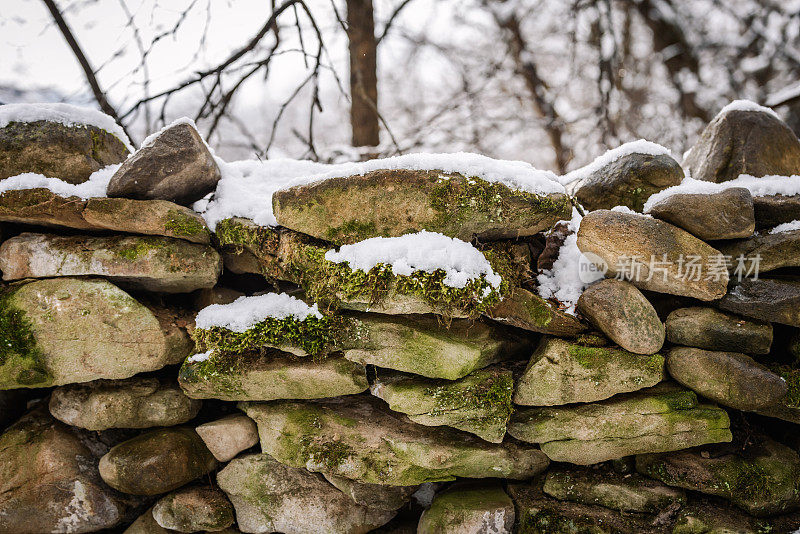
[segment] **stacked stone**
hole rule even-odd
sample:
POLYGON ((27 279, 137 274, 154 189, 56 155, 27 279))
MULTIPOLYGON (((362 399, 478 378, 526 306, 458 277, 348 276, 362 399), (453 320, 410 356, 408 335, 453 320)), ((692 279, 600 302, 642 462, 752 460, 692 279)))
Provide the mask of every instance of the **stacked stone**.
MULTIPOLYGON (((56 187, 5 188, 0 180, 0 268, 5 282, 0 299, 0 485, 0 532, 223 532, 440 533, 790 532, 800 526, 799 388, 798 230, 770 233, 765 229, 800 219, 800 195, 759 196, 745 188, 682 193, 683 168, 669 156, 651 148, 618 150, 582 170, 567 192, 533 192, 461 171, 373 165, 368 173, 334 176, 281 190, 273 195, 274 227, 231 216, 209 227, 191 204, 214 191, 223 172, 190 121, 174 122, 130 156, 124 139, 96 125, 27 120, 0 126, 0 177, 46 184, 30 172, 81 185, 99 172, 113 172, 104 197, 62 195, 56 187), (573 245, 606 271, 604 279, 582 286, 574 302, 543 297, 540 277, 566 268, 573 245), (487 264, 483 272, 414 266, 412 247, 429 239, 487 264), (761 258, 761 272, 736 282, 734 268, 714 263, 720 254, 761 258), (622 259, 635 257, 663 259, 656 276, 624 276, 622 259), (714 277, 682 277, 680 258, 691 256, 723 270, 714 277), (386 245, 408 248, 407 257, 380 256, 386 245), (647 198, 674 185, 678 190, 669 195, 647 198), (373 256, 372 263, 356 261, 359 252, 373 256)), ((725 110, 708 126, 684 163, 694 179, 716 184, 747 175, 800 175, 800 143, 781 121, 766 111, 741 106, 725 110)))

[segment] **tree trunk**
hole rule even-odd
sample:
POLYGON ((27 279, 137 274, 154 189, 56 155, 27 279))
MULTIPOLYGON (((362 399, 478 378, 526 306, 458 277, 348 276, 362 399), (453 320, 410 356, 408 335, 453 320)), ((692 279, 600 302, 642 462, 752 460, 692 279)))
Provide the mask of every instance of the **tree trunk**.
POLYGON ((377 105, 377 63, 376 54, 377 44, 374 31, 374 16, 372 0, 347 0, 347 15, 350 65, 351 121, 353 146, 377 146, 379 142, 379 119, 377 105))

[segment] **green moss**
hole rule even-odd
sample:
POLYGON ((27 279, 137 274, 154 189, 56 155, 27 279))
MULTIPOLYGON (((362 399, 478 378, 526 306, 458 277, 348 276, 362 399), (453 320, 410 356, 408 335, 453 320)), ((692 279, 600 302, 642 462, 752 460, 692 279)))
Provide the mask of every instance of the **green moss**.
POLYGON ((511 374, 497 371, 491 371, 483 372, 479 371, 480 375, 489 374, 486 378, 471 384, 457 383, 444 385, 428 389, 426 393, 435 400, 436 406, 427 415, 435 416, 457 411, 477 411, 486 413, 479 421, 486 426, 506 425, 513 411, 512 401, 514 384, 511 374))
POLYGON ((5 385, 12 386, 16 384, 31 387, 42 387, 48 385, 52 382, 52 377, 47 369, 44 355, 37 345, 31 324, 23 311, 16 308, 11 302, 12 292, 0 296, 0 369, 4 369, 4 377, 0 377, 0 389, 5 385))
POLYGON ((536 326, 544 328, 552 321, 554 315, 552 310, 543 299, 532 298, 530 299, 526 299, 525 304, 526 309, 530 322, 536 326))
POLYGON ((787 406, 794 408, 800 408, 800 370, 785 366, 783 367, 775 367, 772 370, 781 376, 786 381, 787 387, 787 393, 783 399, 783 403, 787 406))
POLYGON ((355 219, 351 219, 336 227, 329 227, 325 233, 326 237, 329 241, 340 242, 355 242, 378 236, 374 221, 364 222, 355 219))
POLYGON ((246 249, 258 257, 276 254, 279 242, 279 233, 270 227, 260 226, 245 220, 230 218, 218 222, 215 228, 215 234, 220 246, 231 246, 239 253, 246 249))
POLYGON ((180 380, 192 384, 203 383, 212 384, 214 389, 219 392, 233 397, 242 396, 245 392, 241 385, 241 356, 215 352, 207 360, 191 362, 186 359, 179 372, 180 380))
POLYGON ((338 440, 318 442, 311 436, 306 435, 301 437, 299 441, 299 451, 302 456, 316 465, 322 466, 329 472, 335 472, 338 467, 349 458, 352 454, 350 447, 338 440))
POLYGON ((144 237, 139 237, 127 244, 117 247, 115 251, 118 256, 130 261, 135 261, 141 256, 146 254, 150 251, 164 248, 165 244, 161 241, 157 239, 144 237))
POLYGON ((208 232, 206 226, 197 218, 189 215, 178 210, 169 210, 164 225, 165 230, 177 236, 194 236, 208 232))

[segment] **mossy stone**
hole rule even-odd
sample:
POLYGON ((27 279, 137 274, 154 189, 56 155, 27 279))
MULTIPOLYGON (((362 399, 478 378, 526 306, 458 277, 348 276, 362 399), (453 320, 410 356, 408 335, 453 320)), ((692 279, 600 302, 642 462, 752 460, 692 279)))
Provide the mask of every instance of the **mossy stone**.
POLYGON ((496 321, 529 331, 565 337, 573 337, 586 330, 586 326, 575 317, 559 309, 556 305, 521 287, 512 287, 502 300, 489 309, 484 315, 496 321))
POLYGON ((490 533, 512 533, 515 516, 514 503, 498 483, 465 483, 453 485, 445 491, 436 495, 430 507, 423 512, 417 530, 417 534, 436 534, 444 532, 455 534, 490 533))
POLYGON ((666 336, 670 343, 710 350, 723 351, 733 351, 751 354, 768 354, 773 340, 773 328, 770 323, 746 318, 707 307, 688 307, 674 310, 668 316, 666 322, 666 336))
POLYGON ((233 507, 223 492, 216 488, 208 486, 193 486, 180 489, 163 497, 154 505, 152 512, 154 519, 162 528, 186 532, 210 531, 214 532, 223 530, 234 524, 235 520, 233 507))

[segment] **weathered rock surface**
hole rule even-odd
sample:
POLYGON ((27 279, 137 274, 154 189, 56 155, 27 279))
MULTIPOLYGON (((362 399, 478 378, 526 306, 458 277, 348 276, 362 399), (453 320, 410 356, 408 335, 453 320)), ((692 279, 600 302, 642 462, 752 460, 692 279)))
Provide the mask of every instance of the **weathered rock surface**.
POLYGON ((542 451, 552 460, 587 465, 644 452, 660 452, 685 448, 708 443, 731 441, 727 412, 714 406, 698 404, 696 394, 670 385, 659 385, 652 389, 620 396, 597 403, 563 407, 521 408, 516 411, 507 430, 510 435, 523 441, 541 444, 542 451))
POLYGON ((737 284, 716 304, 724 310, 755 319, 800 327, 800 282, 791 280, 775 279, 752 279, 748 278, 737 284))
POLYGON ((753 201, 755 214, 755 221, 757 229, 774 227, 780 224, 791 222, 795 220, 800 220, 800 195, 787 196, 783 195, 767 195, 753 197, 753 201))
POLYGON ((114 175, 108 185, 108 196, 114 197, 167 200, 186 205, 198 200, 214 189, 221 176, 219 168, 206 144, 192 125, 184 123, 171 126, 163 131, 158 136, 127 159, 114 175))
POLYGON ((505 295, 503 299, 485 314, 496 321, 516 327, 531 331, 553 335, 571 337, 587 329, 578 319, 560 310, 549 302, 537 295, 525 289, 518 287, 513 289, 511 295, 505 295))
POLYGON ((549 228, 559 220, 569 218, 571 207, 567 196, 562 193, 539 195, 509 188, 505 185, 451 173, 397 169, 372 171, 366 174, 332 179, 279 191, 273 195, 273 207, 278 223, 290 229, 339 244, 352 243, 376 236, 392 237, 423 230, 436 232, 468 241, 475 235, 485 239, 511 238, 532 235, 549 228))
POLYGON ((729 188, 718 193, 700 194, 676 194, 668 197, 652 206, 647 212, 653 216, 668 222, 685 230, 704 241, 744 238, 750 237, 755 232, 755 220, 752 195, 747 188, 729 188))
POLYGON ((706 301, 721 298, 725 293, 728 280, 727 267, 721 253, 687 232, 663 221, 639 215, 605 210, 588 213, 583 219, 578 234, 578 246, 582 253, 591 253, 603 260, 608 269, 607 276, 622 275, 638 288, 658 292, 691 297, 706 301), (689 275, 687 262, 693 257, 700 270, 700 276, 689 275))
POLYGON ((324 480, 321 476, 277 462, 265 454, 251 454, 232 460, 216 477, 220 487, 228 496, 235 507, 238 526, 242 531, 255 533, 282 532, 288 534, 298 534, 307 532, 364 534, 386 523, 395 515, 397 511, 371 508, 357 504, 349 497, 324 480))
POLYGON ((33 122, 12 122, 0 129, 0 179, 30 172, 61 179, 69 183, 77 184, 87 181, 92 173, 108 165, 123 162, 129 153, 123 142, 111 134, 95 126, 68 126, 53 122, 43 121, 33 122))
POLYGON ((289 354, 272 348, 264 351, 238 354, 213 353, 207 360, 193 361, 190 357, 182 366, 178 377, 179 383, 189 397, 204 399, 212 398, 231 401, 241 400, 313 399, 360 393, 369 389, 364 366, 347 360, 337 353, 319 361, 308 358, 296 358, 289 354))
POLYGON ((193 480, 213 470, 216 466, 216 461, 201 439, 193 429, 178 427, 172 427, 149 431, 114 447, 100 459, 99 466, 100 475, 107 484, 120 491, 136 495, 156 495, 176 489, 193 480))
POLYGON ((116 527, 125 522, 140 503, 134 499, 114 491, 101 480, 97 467, 97 459, 107 448, 97 436, 73 429, 51 418, 43 407, 25 416, 0 436, 0 533, 19 534, 46 532, 89 532, 116 527))
POLYGON ((184 532, 217 532, 231 526, 235 520, 233 507, 223 492, 218 489, 208 486, 194 486, 180 489, 161 498, 152 509, 152 515, 157 524, 163 528, 184 532))
POLYGON ((663 345, 665 337, 664 325, 659 318, 657 312, 643 294, 631 284, 621 280, 605 279, 587 288, 581 295, 577 303, 577 310, 607 336, 625 350, 640 354, 653 354, 659 351, 663 345))
POLYGON ((25 233, 4 242, 0 247, 0 266, 4 280, 66 276, 102 276, 136 289, 173 293, 181 293, 214 286, 221 272, 222 264, 218 253, 211 247, 170 238, 160 237, 115 236, 111 237, 59 236, 42 234, 25 233))
POLYGON ((511 534, 515 517, 514 503, 499 484, 457 484, 436 495, 430 507, 422 513, 416 534, 436 534, 446 532, 450 534, 511 534))
POLYGON ((244 414, 234 414, 197 426, 195 430, 218 461, 226 462, 232 459, 241 452, 257 444, 258 440, 258 432, 255 422, 244 414))
POLYGON ((418 425, 387 409, 383 402, 371 395, 305 402, 242 403, 244 411, 258 423, 262 451, 288 465, 348 478, 365 483, 408 486, 427 482, 452 480, 457 476, 470 478, 499 477, 518 479, 528 478, 544 470, 549 462, 538 449, 511 443, 491 444, 465 433, 446 428, 432 428, 418 425))
POLYGON ((800 266, 800 230, 794 230, 785 232, 759 234, 748 239, 718 244, 719 249, 723 254, 731 256, 732 260, 729 269, 732 278, 737 275, 737 270, 744 276, 750 268, 757 264, 759 273, 767 272, 784 267, 795 267, 800 266))
POLYGON ((520 405, 539 406, 561 405, 577 402, 590 402, 605 399, 619 393, 630 392, 657 384, 664 378, 664 358, 661 354, 641 355, 610 347, 594 347, 547 336, 542 339, 523 374, 518 378, 513 402, 520 405))
POLYGON ((49 408, 52 415, 66 424, 96 431, 112 428, 145 428, 159 426, 172 426, 181 424, 193 418, 201 408, 203 402, 187 398, 177 383, 155 378, 131 378, 124 380, 101 380, 89 383, 64 386, 54 390, 50 399, 49 408))
POLYGON ((800 142, 790 128, 775 116, 767 112, 743 110, 731 110, 716 116, 712 122, 708 124, 682 164, 694 179, 719 183, 737 178, 743 173, 759 177, 769 175, 779 175, 788 176, 800 174, 800 142))
POLYGON ((210 233, 202 217, 188 208, 164 200, 151 200, 145 201, 103 197, 84 200, 78 197, 63 197, 43 188, 4 191, 0 196, 0 221, 58 228, 98 231, 111 231, 135 234, 155 235, 178 238, 196 243, 209 244, 210 233))
POLYGON ((800 523, 800 517, 796 512, 767 518, 763 517, 755 518, 747 514, 723 499, 710 496, 701 497, 695 493, 690 502, 679 511, 674 523, 672 534, 695 534, 699 532, 713 534, 761 534, 765 532, 793 532, 800 523))
POLYGON ((575 189, 575 195, 579 202, 588 210, 608 209, 620 205, 626 206, 636 211, 641 212, 646 201, 652 194, 672 186, 679 185, 685 174, 676 160, 665 154, 657 155, 632 153, 621 157, 599 168, 581 180, 575 189))
POLYGON ((800 458, 794 450, 765 437, 760 443, 748 446, 743 454, 736 454, 719 447, 705 448, 701 451, 694 450, 680 451, 664 454, 649 454, 636 457, 637 470, 644 475, 660 480, 666 484, 722 497, 755 516, 775 515, 796 509, 800 503, 800 458))
POLYGON ((0 298, 0 389, 48 386, 90 381, 103 378, 114 379, 127 378, 138 373, 157 370, 169 364, 180 363, 189 350, 188 335, 174 324, 161 324, 153 312, 107 281, 69 278, 58 278, 37 281, 15 287, 0 298))
POLYGON ((547 473, 543 487, 543 492, 559 500, 575 502, 586 505, 597 505, 622 512, 632 512, 658 514, 672 506, 681 505, 686 502, 686 494, 681 490, 672 488, 636 474, 621 474, 608 470, 601 470, 568 468, 559 470, 552 470, 547 473))
POLYGON ((427 426, 448 426, 474 434, 489 442, 501 443, 506 432, 506 427, 512 411, 512 399, 514 384, 511 371, 498 368, 489 368, 476 371, 458 380, 427 379, 408 375, 397 375, 380 373, 370 389, 374 395, 387 402, 391 410, 406 413, 413 422, 427 426))
POLYGON ((348 496, 356 503, 360 505, 383 510, 398 510, 410 501, 414 493, 418 490, 420 486, 392 486, 376 484, 362 483, 342 477, 323 473, 324 478, 342 492, 348 496))
POLYGON ((686 307, 672 311, 666 319, 666 337, 671 343, 710 350, 735 351, 751 354, 765 354, 769 353, 773 338, 773 329, 771 323, 747 319, 711 308, 701 307, 686 307))
POLYGON ((734 352, 719 352, 687 347, 674 347, 667 353, 667 368, 671 376, 680 383, 702 395, 723 405, 742 410, 755 410, 775 403, 787 393, 787 386, 783 379, 745 354, 734 352))

